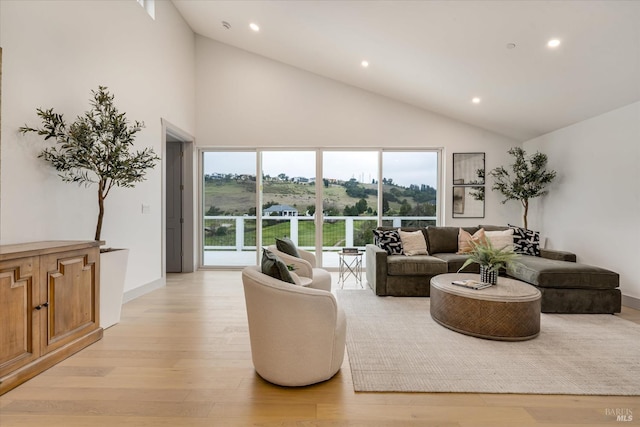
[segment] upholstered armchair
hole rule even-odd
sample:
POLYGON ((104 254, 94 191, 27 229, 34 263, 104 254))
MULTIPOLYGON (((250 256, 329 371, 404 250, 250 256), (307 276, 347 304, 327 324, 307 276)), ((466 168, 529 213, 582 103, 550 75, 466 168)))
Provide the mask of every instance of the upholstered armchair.
POLYGON ((316 267, 316 261, 314 253, 298 248, 296 249, 300 257, 293 256, 279 250, 276 245, 271 245, 266 248, 281 259, 285 264, 294 266, 294 271, 301 279, 304 285, 315 289, 319 289, 327 291, 331 291, 331 276, 329 272, 323 269, 316 267), (305 281, 305 278, 311 280, 311 282, 305 281))
POLYGON ((346 318, 342 309, 338 307, 335 297, 331 292, 290 284, 261 273, 260 267, 248 266, 242 272, 242 276, 249 328, 252 358, 256 372, 263 378, 272 383, 284 386, 304 386, 328 380, 336 374, 343 363, 346 337, 346 318))

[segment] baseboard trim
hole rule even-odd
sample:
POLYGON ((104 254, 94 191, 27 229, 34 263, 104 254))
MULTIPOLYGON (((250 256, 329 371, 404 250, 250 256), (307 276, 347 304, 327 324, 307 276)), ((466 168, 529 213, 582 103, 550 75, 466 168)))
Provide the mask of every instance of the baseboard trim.
POLYGON ((631 308, 638 310, 640 310, 640 299, 638 298, 633 297, 625 295, 622 295, 622 305, 631 308))
POLYGON ((163 287, 166 286, 166 281, 165 276, 154 281, 134 289, 124 292, 123 297, 123 304, 124 304, 146 294, 163 287))

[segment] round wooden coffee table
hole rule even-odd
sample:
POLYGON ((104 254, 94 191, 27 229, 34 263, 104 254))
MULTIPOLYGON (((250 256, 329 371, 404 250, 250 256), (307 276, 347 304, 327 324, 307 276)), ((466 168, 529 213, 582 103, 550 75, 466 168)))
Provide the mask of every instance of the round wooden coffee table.
POLYGON ((541 293, 537 288, 520 281, 504 277, 498 277, 498 284, 481 290, 470 289, 451 284, 454 280, 479 280, 479 274, 443 274, 431 278, 430 297, 430 310, 432 318, 440 324, 454 331, 486 339, 510 341, 520 341, 535 338, 540 332, 541 293))

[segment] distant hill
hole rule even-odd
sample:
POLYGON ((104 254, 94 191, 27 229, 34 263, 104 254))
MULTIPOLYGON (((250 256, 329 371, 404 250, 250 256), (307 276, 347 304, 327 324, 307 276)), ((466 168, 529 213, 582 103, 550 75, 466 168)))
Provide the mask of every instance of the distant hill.
MULTIPOLYGON (((248 176, 220 177, 206 176, 204 186, 204 213, 210 215, 255 215, 256 182, 254 177, 248 176)), ((377 184, 362 184, 353 179, 349 181, 331 183, 326 180, 323 184, 323 210, 330 215, 377 215, 377 184)), ((435 216, 436 189, 426 185, 404 187, 393 184, 384 184, 384 213, 390 215, 435 216)), ((313 214, 315 207, 315 183, 301 183, 279 180, 266 180, 263 184, 263 208, 277 204, 285 204, 297 208, 300 215, 313 214)))

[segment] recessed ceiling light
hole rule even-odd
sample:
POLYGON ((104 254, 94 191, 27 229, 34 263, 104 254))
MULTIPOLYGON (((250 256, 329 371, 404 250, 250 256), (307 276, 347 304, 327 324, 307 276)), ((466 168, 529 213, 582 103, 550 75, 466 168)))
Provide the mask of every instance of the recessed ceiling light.
POLYGON ((252 22, 252 23, 249 24, 249 26, 254 32, 258 32, 260 29, 260 27, 256 24, 252 22))
POLYGON ((367 68, 369 66, 369 62, 365 60, 364 59, 361 63, 362 67, 367 68))
POLYGON ((479 104, 481 102, 481 98, 477 97, 473 97, 475 98, 472 98, 471 102, 475 104, 479 104))
POLYGON ((548 41, 547 46, 551 48, 554 48, 559 46, 561 42, 560 41, 559 39, 552 39, 548 41))

